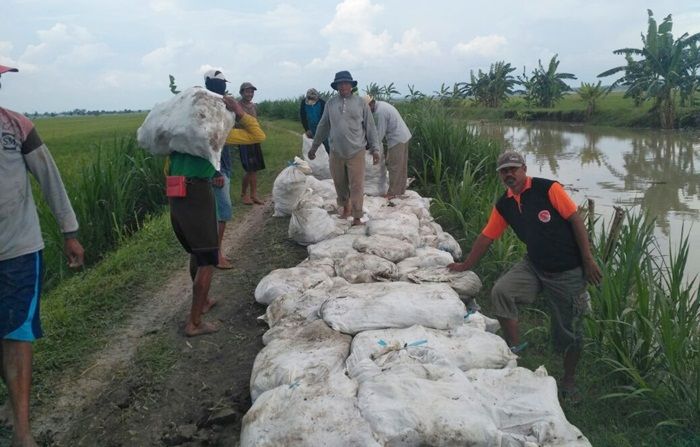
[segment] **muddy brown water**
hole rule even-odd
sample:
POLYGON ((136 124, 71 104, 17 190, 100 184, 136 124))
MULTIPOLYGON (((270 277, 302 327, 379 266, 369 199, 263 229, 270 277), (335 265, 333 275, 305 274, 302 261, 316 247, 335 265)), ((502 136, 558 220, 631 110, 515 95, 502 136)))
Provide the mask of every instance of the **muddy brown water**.
POLYGON ((608 224, 612 218, 614 206, 621 206, 637 211, 642 210, 656 218, 656 234, 664 254, 668 253, 668 248, 676 249, 683 232, 688 236, 690 250, 686 277, 691 278, 700 274, 700 131, 666 131, 643 129, 625 129, 555 123, 529 123, 523 124, 475 123, 469 126, 482 135, 503 143, 505 147, 517 150, 525 154, 529 175, 559 180, 566 186, 577 204, 584 204, 589 197, 595 200, 597 214, 608 224))

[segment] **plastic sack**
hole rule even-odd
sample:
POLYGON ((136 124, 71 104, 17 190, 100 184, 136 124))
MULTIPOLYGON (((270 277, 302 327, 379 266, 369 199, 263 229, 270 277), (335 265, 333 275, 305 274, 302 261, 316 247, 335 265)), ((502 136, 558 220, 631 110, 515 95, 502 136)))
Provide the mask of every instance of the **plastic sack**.
POLYGON ((359 253, 348 256, 339 262, 336 268, 338 276, 342 277, 350 283, 365 283, 381 281, 389 281, 397 279, 397 267, 393 262, 373 254, 359 253))
POLYGON ((360 236, 355 239, 352 246, 359 252, 371 254, 381 257, 395 263, 407 258, 415 255, 416 251, 415 247, 408 242, 388 236, 377 235, 371 236, 360 236))
POLYGON ((314 161, 308 158, 308 153, 311 148, 313 141, 314 140, 309 138, 304 134, 302 134, 302 156, 304 160, 308 162, 312 170, 311 175, 317 179, 322 180, 331 178, 329 163, 329 156, 325 149, 325 145, 321 144, 316 152, 314 161))
POLYGON ((321 269, 316 269, 300 267, 295 267, 284 269, 277 269, 272 271, 260 280, 255 290, 255 300, 259 303, 267 305, 271 304, 276 298, 284 294, 294 292, 302 292, 315 286, 325 281, 329 281, 330 277, 321 269))
POLYGON ((168 101, 156 104, 147 115, 143 123, 137 131, 137 140, 139 145, 155 155, 167 155, 173 152, 184 153, 203 158, 209 161, 216 170, 220 169, 221 150, 225 143, 227 137, 235 122, 235 115, 227 110, 221 96, 200 87, 192 87, 180 93, 168 101))
POLYGON ((380 153, 380 160, 377 164, 373 164, 373 156, 369 151, 365 151, 365 166, 364 189, 364 193, 369 196, 384 196, 388 189, 388 175, 383 154, 380 153))
POLYGON ((306 189, 306 181, 307 175, 311 170, 307 163, 295 156, 294 162, 290 163, 289 166, 282 170, 275 180, 273 185, 272 196, 274 204, 274 209, 273 216, 277 217, 290 215, 293 209, 306 189))
POLYGON ((289 238, 301 245, 307 245, 314 244, 329 238, 343 234, 351 224, 349 222, 335 218, 329 215, 327 211, 320 207, 323 203, 321 198, 313 195, 310 191, 306 191, 302 196, 293 210, 289 224, 288 233, 289 238))

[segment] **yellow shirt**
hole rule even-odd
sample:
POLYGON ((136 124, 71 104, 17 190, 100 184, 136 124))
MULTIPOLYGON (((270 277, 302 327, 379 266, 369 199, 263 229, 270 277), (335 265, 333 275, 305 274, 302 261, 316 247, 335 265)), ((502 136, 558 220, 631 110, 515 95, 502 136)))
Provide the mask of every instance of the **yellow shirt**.
POLYGON ((226 139, 226 144, 241 145, 260 143, 266 139, 266 135, 261 128, 257 119, 251 115, 246 113, 241 118, 239 122, 242 128, 232 128, 226 139))

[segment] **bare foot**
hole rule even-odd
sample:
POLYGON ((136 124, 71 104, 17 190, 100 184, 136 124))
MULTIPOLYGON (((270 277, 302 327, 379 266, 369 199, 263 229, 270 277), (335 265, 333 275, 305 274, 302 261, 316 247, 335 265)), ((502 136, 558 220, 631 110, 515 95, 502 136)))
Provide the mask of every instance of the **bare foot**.
POLYGON ((188 322, 185 328, 185 335, 190 337, 208 334, 217 332, 220 328, 218 324, 209 322, 202 321, 197 327, 188 322))
POLYGON ((396 195, 395 195, 388 194, 384 196, 385 199, 390 200, 391 200, 397 197, 396 195))
POLYGON ((23 437, 18 437, 15 435, 12 436, 11 446, 16 447, 14 446, 21 447, 38 447, 38 445, 35 441, 31 434, 29 434, 23 437))
POLYGON ((263 204, 265 203, 256 197, 254 195, 252 198, 253 203, 258 204, 263 204))
POLYGON ((213 299, 209 298, 203 307, 202 312, 204 314, 208 313, 217 303, 217 301, 213 299))
POLYGON ((349 207, 343 207, 342 211, 339 216, 340 219, 347 219, 351 214, 349 207))
POLYGON ((222 260, 221 258, 216 266, 216 268, 225 270, 227 269, 231 269, 235 266, 228 261, 231 261, 225 258, 222 258, 222 260))
POLYGON ((251 200, 249 196, 242 196, 242 203, 246 205, 253 205, 253 201, 251 200))
POLYGON ((359 219, 361 218, 354 218, 351 225, 353 226, 364 225, 364 223, 359 219))

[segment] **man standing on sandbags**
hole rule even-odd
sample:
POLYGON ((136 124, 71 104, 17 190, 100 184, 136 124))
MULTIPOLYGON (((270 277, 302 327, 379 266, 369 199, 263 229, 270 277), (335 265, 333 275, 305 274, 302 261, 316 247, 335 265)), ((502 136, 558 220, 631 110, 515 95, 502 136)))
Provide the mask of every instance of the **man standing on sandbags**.
POLYGON ((404 194, 406 190, 408 161, 408 154, 409 142, 412 136, 408 128, 397 109, 387 102, 375 100, 372 96, 367 95, 363 98, 377 119, 377 130, 380 143, 386 138, 387 143, 386 164, 389 176, 389 187, 385 198, 390 199, 404 194))
MULTIPOLYGON (((186 192, 184 197, 169 197, 171 221, 176 236, 185 250, 190 254, 190 272, 193 283, 193 293, 191 311, 185 326, 185 335, 194 336, 216 332, 220 329, 217 324, 202 320, 202 315, 210 310, 215 304, 215 300, 208 298, 214 267, 219 261, 219 251, 216 210, 211 182, 217 170, 208 159, 180 152, 171 152, 166 167, 169 176, 181 176, 185 178, 186 192)), ((256 118, 246 113, 238 102, 232 97, 223 95, 223 100, 228 110, 234 112, 241 127, 232 129, 226 139, 226 144, 250 144, 263 142, 266 137, 256 118)), ((217 70, 210 79, 212 88, 224 91, 226 80, 223 74, 217 70)))
POLYGON ((311 148, 308 154, 309 159, 313 160, 319 146, 330 136, 331 145, 329 156, 329 165, 337 196, 337 204, 340 209, 340 218, 345 219, 352 215, 353 219, 352 225, 361 225, 364 190, 365 160, 365 148, 369 147, 375 166, 380 161, 379 151, 380 147, 375 124, 369 107, 361 97, 352 94, 352 89, 358 85, 347 70, 336 73, 334 81, 329 85, 340 94, 329 99, 317 128, 311 148))
POLYGON ((471 270, 494 242, 510 225, 520 240, 527 245, 527 256, 498 279, 491 292, 495 315, 499 320, 506 342, 516 354, 527 345, 519 342, 517 304, 531 304, 541 290, 545 293, 551 308, 551 334, 555 349, 563 354, 564 374, 559 388, 564 398, 575 398, 575 371, 581 353, 583 337, 583 317, 588 309, 589 299, 585 283, 600 284, 602 273, 591 252, 587 233, 582 219, 578 214, 576 205, 557 181, 527 176, 524 158, 517 152, 508 151, 498 157, 497 172, 508 189, 495 204, 487 224, 475 240, 464 262, 451 264, 447 267, 454 271, 471 270))

